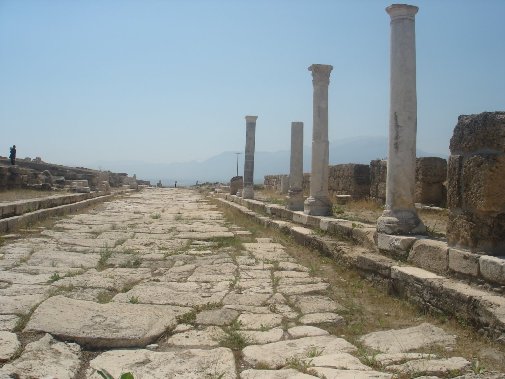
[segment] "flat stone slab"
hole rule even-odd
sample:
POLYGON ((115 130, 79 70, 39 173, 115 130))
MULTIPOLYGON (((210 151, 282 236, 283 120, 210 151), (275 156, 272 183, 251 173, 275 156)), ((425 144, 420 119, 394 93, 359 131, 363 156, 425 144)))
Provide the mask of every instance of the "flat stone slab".
POLYGON ((326 296, 318 295, 307 295, 305 296, 294 296, 290 299, 295 303, 295 305, 299 308, 303 314, 325 312, 333 312, 338 311, 346 309, 345 308, 330 298, 326 296))
POLYGON ((426 359, 414 360, 398 365, 391 365, 385 368, 389 371, 402 374, 417 375, 435 375, 439 376, 446 375, 452 372, 463 372, 471 367, 471 363, 462 357, 453 357, 446 359, 426 359))
POLYGON ((255 370, 251 369, 240 372, 240 379, 313 379, 317 377, 310 375, 298 371, 294 369, 270 370, 255 370))
POLYGON ((438 358, 435 354, 413 353, 394 353, 396 354, 380 353, 382 354, 377 354, 368 358, 373 359, 383 366, 388 366, 393 364, 398 363, 404 362, 409 360, 424 359, 434 359, 438 358))
POLYGON ((456 337, 447 333, 443 329, 427 323, 424 323, 418 326, 402 329, 374 332, 367 334, 359 339, 365 346, 382 352, 391 353, 396 353, 407 352, 411 350, 418 349, 434 345, 450 346, 454 345, 456 341, 456 337))
POLYGON ((312 326, 296 326, 287 330, 287 331, 292 338, 296 338, 309 337, 316 336, 329 335, 329 333, 325 330, 312 326))
POLYGON ((234 355, 231 350, 226 348, 217 348, 209 350, 192 349, 169 352, 155 352, 147 350, 113 350, 101 354, 90 362, 90 368, 87 373, 87 379, 103 379, 94 370, 106 369, 114 378, 118 378, 122 373, 131 372, 135 378, 148 379, 170 378, 175 379, 195 379, 210 378, 237 379, 234 355))
POLYGON ((0 362, 4 362, 10 360, 21 346, 16 334, 6 331, 0 331, 0 362))
POLYGON ((0 315, 0 330, 7 331, 12 331, 15 327, 19 319, 19 316, 12 314, 8 314, 6 315, 0 315))
POLYGON ((222 329, 216 326, 210 326, 210 327, 200 330, 193 329, 180 333, 175 334, 167 339, 167 343, 170 345, 188 347, 215 347, 219 346, 219 342, 224 338, 225 338, 226 334, 222 329))
POLYGON ((367 371, 372 369, 365 365, 357 358, 347 353, 335 353, 331 354, 322 355, 305 359, 305 363, 306 362, 313 366, 320 367, 326 367, 338 369, 352 370, 356 370, 367 371))
POLYGON ((282 316, 280 315, 271 313, 269 314, 244 313, 237 317, 242 329, 250 329, 257 330, 275 327, 280 325, 282 321, 282 316))
POLYGON ((394 377, 390 374, 376 371, 354 370, 335 369, 323 367, 315 367, 311 369, 313 370, 321 377, 328 379, 391 379, 394 377))
POLYGON ((79 345, 72 343, 59 342, 54 339, 48 334, 37 341, 27 344, 21 356, 12 362, 4 365, 0 370, 0 378, 3 373, 7 377, 32 378, 45 378, 74 379, 80 367, 80 361, 81 353, 79 345))
POLYGON ((335 325, 343 325, 345 322, 344 318, 334 313, 328 312, 323 313, 313 313, 304 315, 300 318, 300 322, 307 325, 310 324, 331 323, 335 325))
POLYGON ((246 337, 248 342, 254 344, 264 344, 276 342, 282 340, 284 335, 284 331, 280 328, 274 328, 267 331, 240 331, 240 335, 241 334, 246 337))
POLYGON ((201 284, 194 282, 179 283, 179 282, 151 282, 138 285, 126 293, 121 293, 115 296, 113 302, 122 302, 127 303, 131 297, 137 298, 139 303, 148 304, 165 304, 183 306, 194 306, 205 305, 211 303, 218 303, 222 301, 228 290, 228 282, 224 282, 226 286, 219 286, 219 282, 209 288, 204 288, 201 284))
POLYGON ((203 311, 197 314, 196 321, 197 324, 208 325, 215 325, 222 326, 231 324, 238 316, 240 314, 236 310, 225 308, 217 309, 203 311))
POLYGON ((3 296, 0 296, 0 314, 25 314, 29 312, 32 308, 41 302, 47 297, 43 294, 34 294, 32 295, 3 296))
POLYGON ((281 285, 277 289, 277 291, 285 295, 304 294, 317 291, 324 291, 328 289, 330 283, 319 282, 321 283, 298 284, 281 285))
POLYGON ((327 336, 308 337, 292 340, 283 341, 262 345, 253 345, 245 347, 242 352, 245 362, 251 365, 264 364, 271 368, 279 368, 283 367, 288 359, 296 358, 301 359, 308 358, 312 352, 317 352, 320 354, 328 354, 340 352, 351 352, 357 349, 351 344, 343 339, 334 336, 326 335, 327 336))
POLYGON ((74 341, 80 344, 95 348, 126 347, 142 347, 154 341, 168 329, 175 327, 176 323, 176 312, 169 306, 146 305, 142 304, 114 303, 100 304, 88 301, 70 299, 62 296, 55 296, 42 303, 34 312, 25 330, 30 331, 41 331, 49 333, 63 339, 74 341))

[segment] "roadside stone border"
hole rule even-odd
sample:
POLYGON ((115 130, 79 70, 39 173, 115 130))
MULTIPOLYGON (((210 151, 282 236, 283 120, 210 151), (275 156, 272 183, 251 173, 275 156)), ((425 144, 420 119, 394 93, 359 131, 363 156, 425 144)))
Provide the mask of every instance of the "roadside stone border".
POLYGON ((17 214, 14 216, 8 217, 0 219, 0 233, 8 233, 13 232, 22 227, 54 216, 61 216, 66 214, 75 212, 86 207, 108 200, 117 195, 128 191, 120 191, 110 194, 106 194, 98 192, 82 194, 73 194, 66 196, 52 196, 48 198, 43 198, 35 200, 13 202, 1 206, 2 210, 2 214, 17 214))
POLYGON ((264 226, 274 228, 292 236, 296 242, 316 249, 341 263, 354 268, 370 279, 387 283, 390 290, 432 312, 451 315, 476 327, 478 332, 505 344, 505 296, 465 283, 460 280, 443 276, 425 269, 407 264, 426 261, 425 265, 432 265, 436 267, 447 267, 447 274, 452 270, 472 272, 480 272, 480 264, 489 277, 494 275, 497 268, 503 273, 504 266, 496 263, 499 258, 486 256, 482 256, 475 260, 471 253, 457 251, 449 248, 445 245, 446 253, 433 262, 428 258, 438 254, 437 248, 442 249, 444 243, 437 244, 432 242, 441 242, 414 237, 403 237, 411 240, 405 240, 400 236, 377 235, 375 228, 365 224, 325 217, 309 216, 299 212, 292 212, 278 205, 267 204, 254 200, 245 200, 233 195, 221 195, 217 199, 223 204, 238 210, 264 226), (408 262, 403 262, 381 254, 385 245, 391 250, 406 250, 414 253, 408 255, 408 262), (310 227, 319 229, 348 240, 350 244, 344 245, 327 235, 313 231, 310 227), (290 222, 269 217, 269 215, 285 218, 291 217, 290 222), (299 222, 305 226, 295 225, 299 222), (475 261, 478 266, 475 270, 475 261))
POLYGON ((405 261, 413 265, 441 275, 462 279, 498 293, 505 294, 505 256, 499 256, 481 255, 458 249, 448 247, 445 241, 431 239, 425 236, 402 236, 377 233, 375 225, 335 218, 314 216, 307 215, 300 211, 291 211, 282 206, 275 204, 269 204, 256 200, 250 200, 227 194, 223 196, 227 201, 232 201, 254 211, 284 219, 313 228, 318 228, 330 234, 349 239, 367 248, 400 261, 405 261))
POLYGON ((0 219, 9 218, 9 217, 18 216, 35 211, 48 208, 75 203, 81 201, 103 195, 103 193, 95 192, 90 193, 68 194, 53 195, 42 198, 25 200, 20 200, 12 202, 0 204, 0 219))

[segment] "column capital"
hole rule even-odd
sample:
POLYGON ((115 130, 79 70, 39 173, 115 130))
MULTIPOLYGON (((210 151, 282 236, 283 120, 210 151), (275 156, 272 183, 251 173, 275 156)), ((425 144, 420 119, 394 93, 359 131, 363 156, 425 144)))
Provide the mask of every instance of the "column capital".
POLYGON ((329 80, 330 74, 334 66, 322 64, 313 64, 307 69, 312 72, 313 82, 314 85, 321 84, 329 85, 329 80))
POLYGON ((392 21, 403 19, 409 19, 414 20, 419 8, 416 6, 404 4, 392 4, 386 8, 386 12, 390 15, 392 21))
POLYGON ((247 123, 255 123, 258 117, 259 116, 245 116, 246 122, 247 123))

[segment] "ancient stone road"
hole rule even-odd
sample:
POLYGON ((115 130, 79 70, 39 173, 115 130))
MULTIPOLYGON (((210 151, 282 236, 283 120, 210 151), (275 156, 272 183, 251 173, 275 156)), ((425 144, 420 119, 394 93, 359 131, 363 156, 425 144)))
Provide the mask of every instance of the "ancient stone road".
POLYGON ((20 377, 25 378, 100 378, 96 370, 105 369, 116 378, 123 372, 132 372, 136 378, 246 378, 392 378, 394 373, 408 377, 422 373, 436 377, 454 376, 470 370, 470 362, 463 358, 423 353, 428 345, 438 345, 449 351, 457 339, 438 327, 424 323, 408 329, 379 331, 362 337, 358 346, 327 332, 323 326, 346 322, 339 314, 342 307, 324 294, 329 284, 287 254, 283 246, 266 238, 251 239, 249 232, 226 222, 221 213, 198 193, 182 189, 149 189, 105 204, 102 208, 63 219, 36 237, 21 238, 6 242, 0 248, 0 362, 6 362, 0 370, 0 378, 20 377), (365 348, 377 353, 367 357, 358 352, 365 348))

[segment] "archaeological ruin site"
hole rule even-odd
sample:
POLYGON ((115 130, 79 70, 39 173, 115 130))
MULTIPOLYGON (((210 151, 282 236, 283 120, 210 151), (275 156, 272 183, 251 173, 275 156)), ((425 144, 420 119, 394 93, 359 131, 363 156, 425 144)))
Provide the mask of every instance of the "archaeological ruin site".
POLYGON ((376 159, 367 164, 329 164, 328 94, 333 66, 315 63, 308 67, 313 86, 312 155, 310 173, 303 173, 303 131, 307 122, 295 121, 291 124, 290 171, 266 175, 262 186, 254 175, 255 135, 261 131, 261 114, 245 116, 245 144, 243 172, 226 183, 167 188, 120 173, 63 166, 44 162, 41 158, 17 159, 13 166, 7 158, 0 159, 0 378, 122 379, 310 379, 505 378, 505 111, 455 116, 449 158, 416 157, 417 111, 415 26, 416 6, 395 3, 386 9, 391 21, 389 143, 387 160, 376 159))

